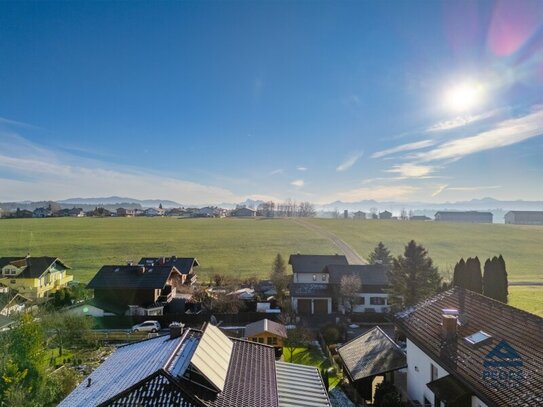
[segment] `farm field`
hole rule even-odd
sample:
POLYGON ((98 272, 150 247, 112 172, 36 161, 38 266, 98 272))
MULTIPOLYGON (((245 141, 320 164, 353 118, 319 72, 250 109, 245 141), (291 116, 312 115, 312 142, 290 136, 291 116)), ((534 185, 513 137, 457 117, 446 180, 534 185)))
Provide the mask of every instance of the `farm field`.
POLYGON ((228 218, 218 219, 137 218, 57 218, 0 220, 0 256, 26 255, 29 251, 34 256, 47 255, 61 257, 73 270, 74 280, 88 282, 103 264, 123 264, 128 260, 137 261, 144 256, 166 256, 173 255, 198 258, 201 266, 196 269, 200 281, 207 281, 213 274, 218 273, 242 277, 257 276, 263 278, 269 275, 273 259, 278 252, 285 256, 295 252, 333 254, 338 250, 327 240, 287 220, 243 219, 228 218))
MULTIPOLYGON (((213 274, 218 273, 244 278, 251 276, 267 278, 274 255, 279 252, 286 258, 292 253, 332 254, 341 251, 326 238, 289 219, 187 219, 142 217, 138 218, 59 218, 0 220, 0 256, 25 255, 29 252, 36 256, 43 255, 58 256, 71 267, 76 281, 87 282, 104 264, 122 264, 128 260, 138 261, 140 257, 170 255, 197 257, 201 265, 197 270, 200 281, 208 281, 213 274)), ((458 258, 478 255, 483 262, 487 257, 502 254, 506 260, 510 281, 525 285, 510 287, 510 304, 543 316, 543 285, 530 285, 543 283, 543 227, 533 226, 457 224, 452 223, 311 219, 306 221, 332 232, 351 246, 364 258, 381 239, 395 255, 403 252, 403 246, 411 238, 424 245, 444 276, 448 278, 458 258)))

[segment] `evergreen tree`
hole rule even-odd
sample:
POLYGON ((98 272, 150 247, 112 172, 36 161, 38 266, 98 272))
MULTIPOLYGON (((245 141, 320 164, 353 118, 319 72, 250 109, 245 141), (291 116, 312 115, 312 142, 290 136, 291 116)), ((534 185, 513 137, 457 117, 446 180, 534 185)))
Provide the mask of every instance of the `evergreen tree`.
POLYGON ((280 304, 282 304, 285 297, 285 290, 287 289, 288 285, 289 278, 286 274, 287 268, 286 263, 282 256, 278 253, 275 258, 272 264, 272 268, 270 276, 270 279, 274 285, 277 292, 277 299, 280 304))
POLYGON ((440 289, 441 281, 437 267, 434 266, 432 260, 428 255, 428 251, 421 245, 417 245, 415 241, 411 240, 405 247, 404 255, 393 259, 393 264, 392 268, 388 273, 389 279, 391 286, 390 292, 393 305, 400 308, 413 305, 426 298, 436 293, 440 289))
POLYGON ((484 270, 483 283, 484 295, 507 304, 508 298, 508 282, 505 261, 501 255, 498 257, 494 256, 491 260, 489 258, 485 263, 484 270))
POLYGON ((471 266, 468 270, 469 274, 470 287, 469 289, 477 293, 482 294, 482 284, 483 286, 482 280, 481 265, 479 260, 477 256, 472 260, 471 266))
POLYGON ((453 286, 456 286, 465 287, 466 263, 462 257, 459 262, 457 262, 454 268, 453 277, 453 286))
POLYGON ((392 265, 393 258, 390 253, 390 252, 387 248, 383 243, 384 242, 379 242, 377 246, 374 248, 373 252, 370 253, 368 258, 369 264, 373 264, 392 265))

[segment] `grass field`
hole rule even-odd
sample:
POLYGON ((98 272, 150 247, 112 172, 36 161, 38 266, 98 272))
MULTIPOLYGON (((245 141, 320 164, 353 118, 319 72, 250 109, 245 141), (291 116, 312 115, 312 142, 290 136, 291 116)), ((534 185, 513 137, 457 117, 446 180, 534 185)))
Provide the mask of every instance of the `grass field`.
MULTIPOLYGON (((170 255, 197 257, 201 265, 197 271, 200 281, 207 281, 212 274, 219 273, 243 278, 248 276, 267 277, 275 254, 280 253, 286 257, 292 253, 309 253, 332 254, 340 250, 322 236, 286 219, 186 219, 141 217, 137 218, 61 218, 0 220, 0 256, 24 255, 29 252, 33 255, 59 256, 71 267, 76 281, 87 282, 104 264, 122 264, 128 260, 138 261, 140 257, 170 255)), ((529 226, 466 224, 424 222, 374 221, 311 219, 310 222, 334 233, 365 257, 379 241, 383 241, 395 255, 403 252, 403 245, 412 238, 425 246, 445 277, 449 275, 458 258, 478 255, 483 262, 487 257, 502 254, 506 260, 510 281, 543 283, 543 227, 529 226)), ((532 286, 510 287, 512 305, 543 315, 543 286, 532 286)))
POLYGON ((77 281, 87 282, 104 264, 123 264, 128 260, 136 261, 145 256, 164 256, 173 255, 198 258, 201 265, 197 270, 201 282, 216 272, 240 277, 255 276, 268 277, 274 256, 279 252, 287 257, 290 253, 335 253, 335 247, 325 239, 287 220, 259 220, 226 218, 220 219, 139 218, 57 218, 0 220, 0 256, 26 255, 29 251, 34 256, 45 255, 56 256, 62 259, 70 266, 77 281))

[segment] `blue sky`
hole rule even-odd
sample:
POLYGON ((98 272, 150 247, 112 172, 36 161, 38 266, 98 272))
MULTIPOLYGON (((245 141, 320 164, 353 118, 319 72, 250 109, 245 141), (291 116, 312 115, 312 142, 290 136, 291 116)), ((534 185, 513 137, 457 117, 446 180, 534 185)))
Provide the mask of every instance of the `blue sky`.
POLYGON ((485 2, 374 1, 354 2, 237 2, 61 2, 1 2, 0 12, 0 201, 117 195, 144 198, 172 199, 182 203, 238 202, 248 197, 330 202, 336 200, 452 201, 491 196, 502 199, 543 200, 543 3, 539 1, 485 2))

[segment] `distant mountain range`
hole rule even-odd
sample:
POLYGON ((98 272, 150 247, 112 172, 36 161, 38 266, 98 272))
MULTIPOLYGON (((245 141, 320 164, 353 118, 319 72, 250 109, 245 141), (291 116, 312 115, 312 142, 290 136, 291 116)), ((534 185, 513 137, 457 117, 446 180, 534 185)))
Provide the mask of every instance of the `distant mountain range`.
POLYGON ((56 201, 61 204, 74 205, 107 205, 134 204, 138 204, 144 207, 158 207, 161 203, 163 207, 178 207, 183 206, 176 202, 169 200, 152 199, 148 200, 141 200, 133 198, 113 196, 109 197, 89 198, 72 198, 56 201))

